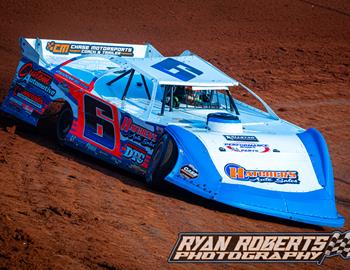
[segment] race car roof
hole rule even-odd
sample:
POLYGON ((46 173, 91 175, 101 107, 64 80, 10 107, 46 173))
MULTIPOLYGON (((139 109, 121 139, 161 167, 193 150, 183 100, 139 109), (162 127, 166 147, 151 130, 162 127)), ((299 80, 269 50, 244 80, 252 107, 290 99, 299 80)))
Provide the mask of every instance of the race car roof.
POLYGON ((178 85, 204 87, 225 87, 238 85, 238 82, 227 75, 206 61, 195 55, 189 56, 163 57, 139 58, 123 58, 129 67, 149 78, 157 80, 160 85, 178 85))

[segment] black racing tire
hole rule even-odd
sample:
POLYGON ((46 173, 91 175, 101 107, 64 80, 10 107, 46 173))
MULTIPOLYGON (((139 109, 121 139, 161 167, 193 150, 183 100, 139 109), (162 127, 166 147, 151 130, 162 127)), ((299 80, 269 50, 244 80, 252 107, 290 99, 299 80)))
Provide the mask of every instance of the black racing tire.
POLYGON ((160 139, 155 148, 152 155, 151 161, 147 170, 146 175, 146 181, 147 185, 155 189, 161 189, 164 185, 164 178, 171 172, 175 165, 177 160, 178 154, 178 150, 175 142, 173 138, 166 132, 160 139))
POLYGON ((73 115, 72 111, 70 107, 66 105, 65 107, 64 105, 58 116, 56 124, 56 138, 57 140, 60 145, 63 145, 66 138, 72 126, 73 120, 73 115))

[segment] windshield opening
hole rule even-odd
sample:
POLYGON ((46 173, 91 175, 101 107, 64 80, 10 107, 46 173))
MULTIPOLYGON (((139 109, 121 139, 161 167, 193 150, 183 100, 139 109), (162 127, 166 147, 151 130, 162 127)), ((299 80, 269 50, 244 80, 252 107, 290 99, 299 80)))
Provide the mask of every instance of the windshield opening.
POLYGON ((168 85, 164 87, 164 92, 162 102, 162 106, 160 115, 163 115, 166 109, 170 111, 181 109, 203 109, 224 110, 234 112, 238 115, 239 113, 235 103, 228 89, 211 90, 193 90, 192 87, 184 86, 172 86, 168 85))

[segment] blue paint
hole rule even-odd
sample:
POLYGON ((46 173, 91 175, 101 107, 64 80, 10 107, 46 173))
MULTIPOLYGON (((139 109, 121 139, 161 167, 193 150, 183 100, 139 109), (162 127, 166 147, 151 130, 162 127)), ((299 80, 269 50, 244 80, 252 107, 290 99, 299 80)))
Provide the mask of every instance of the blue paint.
POLYGON ((162 72, 172 76, 180 80, 184 81, 188 81, 196 77, 196 75, 200 75, 204 73, 203 72, 189 65, 171 58, 166 59, 151 66, 154 68, 162 72))

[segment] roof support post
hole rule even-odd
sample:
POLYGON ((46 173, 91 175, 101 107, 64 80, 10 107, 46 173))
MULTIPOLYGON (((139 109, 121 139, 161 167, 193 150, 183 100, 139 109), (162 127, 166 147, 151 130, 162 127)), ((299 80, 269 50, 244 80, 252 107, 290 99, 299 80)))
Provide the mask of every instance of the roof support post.
POLYGON ((127 93, 131 83, 132 79, 134 75, 135 71, 136 70, 132 69, 126 86, 124 92, 122 96, 122 100, 125 100, 127 93))
MULTIPOLYGON (((230 90, 226 90, 227 92, 227 94, 229 98, 230 104, 230 106, 231 112, 233 108, 234 110, 236 114, 236 115, 240 115, 240 114, 237 107, 235 102, 234 101, 234 100, 229 91, 230 90)), ((226 103, 226 98, 225 101, 226 103)))
POLYGON ((277 120, 281 119, 277 116, 277 115, 267 103, 254 92, 246 86, 241 83, 238 84, 250 93, 261 102, 261 103, 265 108, 268 113, 272 119, 277 120))
POLYGON ((166 101, 166 97, 168 94, 168 93, 170 86, 166 85, 164 87, 164 91, 162 101, 162 105, 160 115, 164 115, 166 101))
POLYGON ((153 79, 152 78, 153 86, 152 93, 150 103, 148 107, 146 112, 145 113, 145 119, 147 120, 149 119, 154 105, 157 92, 158 86, 159 84, 157 80, 153 79))
POLYGON ((133 69, 131 69, 127 71, 117 77, 106 83, 108 86, 112 85, 112 84, 125 76, 132 72, 133 69))
POLYGON ((170 106, 169 110, 170 112, 173 111, 173 100, 174 88, 176 87, 172 86, 170 88, 170 106))
POLYGON ((141 74, 141 77, 145 88, 148 99, 150 100, 151 98, 147 84, 145 78, 143 74, 141 74))

